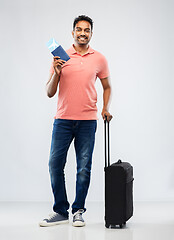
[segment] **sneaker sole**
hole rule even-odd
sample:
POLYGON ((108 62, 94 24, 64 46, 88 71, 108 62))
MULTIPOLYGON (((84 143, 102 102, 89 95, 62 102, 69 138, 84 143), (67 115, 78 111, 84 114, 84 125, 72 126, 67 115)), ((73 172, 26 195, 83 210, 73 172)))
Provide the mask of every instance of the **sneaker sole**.
POLYGON ((46 227, 58 225, 69 223, 69 220, 63 220, 65 221, 61 221, 49 223, 45 221, 44 221, 40 223, 39 224, 40 227, 46 227))
POLYGON ((85 226, 85 222, 80 221, 76 221, 72 223, 72 226, 77 227, 81 227, 85 226))

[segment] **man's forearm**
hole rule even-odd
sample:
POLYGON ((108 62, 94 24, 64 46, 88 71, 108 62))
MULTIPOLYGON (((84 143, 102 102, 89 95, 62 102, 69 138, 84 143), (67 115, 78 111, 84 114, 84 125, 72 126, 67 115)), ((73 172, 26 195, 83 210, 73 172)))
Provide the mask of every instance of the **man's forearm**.
POLYGON ((111 87, 107 87, 109 88, 104 89, 103 96, 103 109, 104 111, 108 111, 108 107, 111 93, 111 87))
POLYGON ((57 90, 57 88, 60 78, 60 73, 59 75, 56 73, 55 73, 51 76, 50 77, 50 78, 46 85, 47 96, 51 98, 52 97, 54 96, 57 90))

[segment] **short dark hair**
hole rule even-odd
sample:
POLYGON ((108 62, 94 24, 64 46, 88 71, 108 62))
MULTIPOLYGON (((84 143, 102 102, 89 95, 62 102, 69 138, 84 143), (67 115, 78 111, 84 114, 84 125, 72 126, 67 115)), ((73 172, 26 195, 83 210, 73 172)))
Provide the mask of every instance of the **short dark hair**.
POLYGON ((85 15, 81 15, 79 16, 74 19, 73 26, 73 31, 75 28, 76 24, 80 21, 85 21, 89 22, 91 26, 91 30, 93 30, 93 20, 89 17, 85 15))

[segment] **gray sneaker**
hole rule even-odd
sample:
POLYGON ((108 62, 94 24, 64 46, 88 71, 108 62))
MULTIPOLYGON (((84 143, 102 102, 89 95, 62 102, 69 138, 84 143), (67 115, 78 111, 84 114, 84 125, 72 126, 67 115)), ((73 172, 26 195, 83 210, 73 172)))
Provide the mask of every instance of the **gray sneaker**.
POLYGON ((48 218, 46 219, 45 219, 39 223, 39 226, 42 227, 54 226, 55 225, 69 223, 68 217, 65 217, 63 216, 58 213, 57 213, 53 212, 55 213, 50 214, 48 218))
POLYGON ((73 221, 72 225, 75 227, 80 227, 85 226, 85 222, 82 216, 82 215, 84 212, 84 210, 83 209, 79 209, 78 211, 73 214, 73 221))

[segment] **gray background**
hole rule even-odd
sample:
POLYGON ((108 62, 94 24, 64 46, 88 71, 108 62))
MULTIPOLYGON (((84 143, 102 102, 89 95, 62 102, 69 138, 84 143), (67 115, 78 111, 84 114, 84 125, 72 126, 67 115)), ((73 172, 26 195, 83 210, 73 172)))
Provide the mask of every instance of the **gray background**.
MULTIPOLYGON (((48 168, 48 161, 53 119, 56 111, 57 95, 51 99, 46 96, 45 85, 48 79, 50 65, 53 58, 46 47, 46 43, 52 36, 67 50, 74 41, 71 35, 73 19, 80 14, 89 15, 94 21, 94 33, 90 45, 105 55, 108 61, 111 75, 112 95, 110 110, 114 117, 111 124, 111 149, 112 163, 120 158, 125 161, 129 161, 134 167, 134 200, 139 201, 174 201, 174 130, 173 126, 174 120, 173 94, 174 90, 174 48, 173 44, 174 38, 173 27, 174 19, 174 2, 170 0, 100 0, 86 1, 76 0, 72 1, 38 0, 23 1, 19 0, 0 0, 0 64, 1 68, 0 75, 0 103, 1 109, 0 128, 0 201, 52 201, 48 168)), ((100 115, 102 106, 102 89, 99 79, 96 83, 98 95, 99 120, 93 162, 91 185, 87 201, 104 201, 104 181, 103 122, 100 115)), ((68 163, 66 167, 66 178, 69 201, 74 201, 75 181, 75 158, 73 146, 71 146, 68 156, 68 163)))

